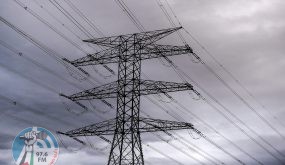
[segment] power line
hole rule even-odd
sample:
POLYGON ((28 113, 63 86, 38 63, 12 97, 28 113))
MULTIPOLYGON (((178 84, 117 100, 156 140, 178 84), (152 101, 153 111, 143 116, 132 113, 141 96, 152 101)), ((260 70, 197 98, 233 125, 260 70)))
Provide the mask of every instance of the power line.
MULTIPOLYGON (((256 161, 260 164, 263 164, 255 158, 251 156, 251 155, 236 144, 229 139, 224 136, 209 124, 208 124, 202 119, 189 110, 187 109, 183 109, 186 111, 183 111, 192 114, 190 115, 194 117, 199 121, 212 130, 217 134, 228 142, 240 151, 251 158, 256 161)), ((161 109, 174 118, 181 121, 186 121, 186 119, 182 117, 180 118, 178 118, 172 115, 168 110, 152 100, 150 100, 150 101, 161 109)), ((222 149, 222 151, 226 153, 227 155, 227 151, 225 152, 225 149, 222 149)), ((218 146, 218 144, 213 145, 216 146, 218 146)), ((220 145, 219 148, 222 148, 220 145)), ((212 143, 214 143, 213 140, 212 143)), ((229 156, 231 156, 230 154, 229 156)))
MULTIPOLYGON (((73 31, 66 25, 60 20, 55 16, 46 8, 45 8, 43 4, 41 4, 36 0, 32 0, 42 9, 50 16, 57 21, 61 25, 80 40, 81 42, 82 40, 82 38, 73 31)), ((110 68, 106 65, 103 65, 103 67, 113 75, 115 75, 115 72, 110 68)), ((106 78, 106 76, 103 76, 102 73, 101 73, 96 69, 94 69, 97 74, 102 77, 106 78)), ((95 50, 93 46, 92 48, 89 44, 88 46, 94 50, 95 50)), ((88 54, 84 49, 83 53, 88 54)), ((94 24, 91 21, 90 22, 89 20, 90 24, 94 24)), ((73 8, 78 10, 75 6, 73 8)), ((85 16, 83 16, 87 18, 84 18, 88 20, 88 18, 85 16)), ((83 15, 83 14, 84 13, 80 14, 83 15)), ((92 25, 94 26, 96 25, 92 25)))
POLYGON ((215 77, 217 77, 228 89, 238 98, 253 112, 267 125, 282 138, 285 140, 285 137, 270 123, 254 108, 243 98, 226 82, 211 68, 204 62, 201 59, 201 62, 211 73, 215 75, 215 77))
MULTIPOLYGON (((9 50, 19 57, 23 58, 37 67, 49 73, 57 78, 78 89, 83 90, 84 90, 84 88, 79 86, 79 85, 61 75, 47 67, 46 67, 40 63, 33 59, 29 57, 25 54, 24 53, 17 50, 13 47, 5 42, 1 40, 0 41, 0 45, 1 45, 9 50)), ((92 109, 101 113, 103 113, 103 111, 99 109, 92 106, 92 109)), ((100 100, 103 102, 106 100, 100 100)), ((90 104, 92 104, 91 102, 90 104)))
MULTIPOLYGON (((37 112, 39 111, 27 105, 20 102, 17 102, 20 104, 16 104, 14 105, 22 108, 20 109, 24 109, 29 111, 42 117, 43 117, 54 120, 55 121, 60 121, 65 124, 70 125, 75 124, 73 123, 67 122, 60 119, 58 119, 52 116, 46 115, 47 114, 43 115, 44 114, 37 112)), ((36 124, 31 120, 28 120, 21 118, 20 117, 8 114, 6 114, 6 117, 9 117, 17 120, 13 120, 15 121, 21 121, 25 123, 28 123, 34 125, 36 124)), ((0 95, 0 98, 4 98, 5 100, 9 100, 11 99, 5 96, 0 95)), ((50 130, 54 132, 56 132, 56 130, 54 130, 54 126, 53 128, 47 128, 50 130)), ((62 143, 60 144, 64 146, 64 148, 65 148, 69 151, 64 145, 64 143, 62 143)), ((57 139, 61 142, 62 142, 62 139, 60 138, 57 139)), ((102 153, 101 151, 100 153, 102 153)))
POLYGON ((71 40, 57 29, 48 22, 46 21, 40 16, 28 7, 23 3, 18 0, 14 0, 17 4, 23 8, 33 16, 41 22, 47 26, 57 34, 60 36, 72 45, 79 49, 81 51, 85 53, 87 53, 86 51, 82 49, 79 45, 71 40))
POLYGON ((184 165, 184 164, 180 162, 175 159, 172 159, 174 158, 167 156, 169 155, 166 155, 162 152, 160 152, 162 151, 150 145, 146 144, 147 147, 150 148, 155 151, 168 158, 174 162, 175 162, 180 165, 184 165))
MULTIPOLYGON (((206 67, 206 69, 209 71, 220 81, 240 100, 253 112, 267 125, 282 138, 285 140, 285 138, 283 134, 282 134, 269 122, 254 108, 244 99, 243 99, 241 95, 239 94, 226 82, 208 65, 200 58, 197 59, 206 67)), ((253 98, 255 98, 237 79, 238 78, 235 78, 231 72, 230 72, 205 48, 192 34, 184 28, 183 28, 188 35, 205 51, 207 55, 211 57, 218 66, 222 68, 230 77, 234 79, 237 84, 243 88, 247 93, 247 94, 253 98)), ((179 24, 181 27, 182 25, 178 18, 171 7, 167 0, 165 0, 166 4, 168 5, 171 10, 172 13, 179 24)), ((172 24, 175 25, 172 20, 170 16, 167 16, 172 24)), ((184 37, 181 37, 183 42, 185 42, 185 41, 184 37)))
MULTIPOLYGON (((172 22, 170 17, 168 13, 167 15, 167 12, 161 3, 158 2, 160 1, 157 1, 159 5, 162 9, 164 11, 164 15, 165 13, 169 21, 171 21, 171 24, 174 26, 175 26, 173 20, 172 22)), ((179 35, 181 39, 184 39, 182 35, 180 34, 182 33, 178 33, 181 35, 179 35)), ((137 23, 135 24, 142 24, 139 22, 137 23)), ((185 43, 187 42, 185 40, 182 40, 186 42, 182 42, 185 43)), ((135 19, 131 19, 134 21, 135 21, 135 19)), ((133 17, 136 17, 133 15, 132 13, 133 17)), ((138 29, 140 29, 139 26, 138 29)))
POLYGON ((4 23, 9 27, 33 44, 44 52, 49 56, 55 60, 60 64, 67 68, 71 73, 76 74, 82 78, 85 78, 87 75, 83 73, 79 70, 78 70, 73 67, 71 67, 65 63, 62 59, 63 57, 43 44, 38 41, 31 36, 20 29, 14 25, 7 21, 7 20, 0 16, 0 21, 4 23))
MULTIPOLYGON (((255 111, 244 99, 239 95, 218 75, 203 61, 196 55, 194 54, 197 59, 204 65, 205 65, 208 70, 212 73, 228 88, 240 99, 250 108, 254 110, 255 111)), ((259 138, 261 138, 261 140, 267 144, 272 148, 278 153, 283 156, 285 156, 273 146, 265 140, 265 139, 258 135, 259 138)), ((177 20, 179 24, 180 26, 181 24, 174 12, 171 8, 168 2, 166 1, 172 12, 177 20)), ((242 123, 250 130, 256 135, 257 135, 257 133, 248 127, 245 123, 238 119, 241 123, 242 123)), ((275 131, 277 131, 278 134, 281 135, 280 132, 275 129, 271 124, 267 122, 271 128, 275 131)), ((173 69, 178 69, 178 67, 173 65, 172 61, 168 59, 167 61, 174 66, 173 69)), ((170 15, 166 15, 169 20, 171 24, 174 24, 172 20, 169 16, 170 15)), ((219 103, 214 97, 210 97, 216 102, 219 103)), ((230 114, 236 118, 237 118, 236 116, 231 113, 230 114)), ((265 149, 269 152, 267 153, 270 153, 269 150, 265 149)), ((164 11, 164 13, 167 13, 167 11, 164 11)), ((223 108, 226 108, 220 104, 223 108)), ((263 117, 261 116, 257 114, 259 117, 263 117)), ((222 114, 223 116, 227 118, 227 117, 222 114)), ((239 130, 243 131, 242 129, 239 130)), ((215 109, 219 110, 216 108, 215 108, 215 109)), ((272 156, 274 155, 272 154, 271 154, 272 156)), ((185 41, 184 39, 183 41, 185 41)), ((253 140, 255 140, 254 138, 253 140)), ((208 103, 209 105, 209 102, 208 103)))
MULTIPOLYGON (((130 15, 131 12, 132 18, 131 17, 132 22, 134 22, 138 29, 141 30, 143 30, 139 27, 141 26, 142 27, 144 26, 138 21, 136 22, 137 19, 136 18, 133 13, 132 13, 129 9, 127 14, 130 15)), ((128 9, 124 8, 123 7, 123 11, 126 11, 128 9)), ((238 162, 242 162, 240 160, 236 159, 238 162)), ((167 57, 168 63, 170 61, 167 57)), ((234 159, 236 158, 232 155, 234 159)), ((126 6, 125 3, 124 5, 126 6)))
POLYGON ((84 33, 87 37, 91 37, 94 38, 94 36, 84 27, 70 14, 67 10, 63 8, 61 4, 60 4, 55 0, 49 0, 50 3, 55 7, 64 15, 72 22, 73 22, 76 27, 80 29, 81 29, 82 33, 83 31, 84 33))
MULTIPOLYGON (((163 132, 175 140, 179 141, 181 144, 185 146, 189 149, 197 153, 204 158, 214 164, 218 164, 215 161, 219 162, 221 162, 223 164, 220 160, 218 160, 211 155, 206 152, 197 146, 192 143, 191 143, 180 136, 177 133, 163 132), (195 149, 189 145, 195 146, 198 149, 195 149), (179 139, 183 139, 185 141, 183 141, 179 139), (177 137, 173 136, 176 135, 177 137), (201 154, 204 153, 205 155, 201 154), (205 156, 206 154, 207 156, 207 157, 205 156), (214 161, 212 160, 216 160, 214 161), (177 138, 178 137, 180 138, 177 138)), ((150 117, 150 115, 145 112, 141 112, 144 114, 148 117, 150 117)), ((168 144, 169 142, 166 141, 168 144)), ((172 115, 170 114, 169 114, 170 116, 172 115)), ((177 119, 174 117, 173 117, 173 118, 177 119)), ((157 133, 156 136, 158 136, 157 133)), ((179 121, 181 121, 180 119, 179 121)), ((162 140, 164 141, 166 140, 162 140)))
MULTIPOLYGON (((21 77, 30 81, 42 87, 47 90, 56 94, 59 93, 56 90, 44 84, 37 80, 31 78, 25 75, 21 74, 20 73, 1 64, 0 65, 0 66, 8 70, 9 71, 14 73, 21 77)), ((17 101, 17 103, 16 105, 23 107, 23 108, 31 110, 34 113, 40 116, 42 116, 42 112, 37 111, 37 110, 30 107, 17 101)), ((54 116, 48 115, 50 114, 45 114, 44 116, 55 120, 57 121, 61 121, 67 125, 71 125, 70 122, 63 121, 59 118, 54 116)), ((8 98, 8 97, 0 95, 0 99, 1 98, 10 102, 12 100, 8 98)), ((103 118, 105 118, 99 114, 96 114, 97 118, 98 116, 102 119, 103 118)))
MULTIPOLYGON (((45 6, 36 0, 33 0, 35 4, 36 4, 50 16, 55 20, 67 30, 72 34, 81 41, 82 41, 82 38, 73 31, 72 29, 65 25, 65 23, 64 23, 55 16, 53 16, 55 15, 46 8, 45 7, 45 6)), ((84 53, 88 53, 86 52, 84 51, 84 53)))
MULTIPOLYGON (((273 146, 263 138, 257 134, 254 130, 249 127, 234 114, 233 113, 210 94, 206 91, 197 83, 192 79, 184 72, 180 70, 182 72, 178 72, 176 71, 178 70, 173 70, 175 71, 181 76, 180 78, 187 82, 187 81, 183 76, 187 77, 187 78, 206 94, 208 96, 225 110, 233 117, 241 123, 253 133, 258 136, 261 140, 267 144, 272 148, 278 153, 281 155, 283 155, 280 151, 273 146)), ((282 162, 279 158, 274 155, 273 154, 272 152, 267 149, 252 137, 247 133, 238 125, 236 124, 232 121, 221 111, 218 108, 214 107, 212 104, 208 104, 210 103, 207 99, 203 97, 203 100, 215 110, 221 114, 223 116, 231 123, 247 136, 251 139, 268 153, 276 159, 282 162)), ((181 103, 180 106, 183 106, 181 103)), ((178 101, 175 102, 178 103, 178 101)), ((177 67, 176 69, 178 69, 177 67)))
MULTIPOLYGON (((131 19, 134 21, 136 21, 136 19, 131 19)), ((124 8, 126 10, 129 8, 124 8)), ((132 18, 135 18, 133 15, 132 18)), ((121 3, 120 3, 121 5, 123 4, 121 3)), ((139 26, 138 28, 140 29, 139 26)), ((140 24, 139 22, 138 24, 140 24)), ((130 13, 129 14, 130 16, 130 13)))
POLYGON ((75 10, 77 10, 76 8, 75 10))
MULTIPOLYGON (((176 27, 176 25, 172 18, 171 17, 167 10, 163 4, 161 0, 156 0, 156 1, 158 5, 161 9, 163 13, 166 17, 172 27, 176 27)), ((187 43, 185 39, 181 33, 180 31, 177 31, 178 36, 181 40, 183 43, 183 44, 187 45, 187 43)), ((183 26, 180 24, 179 22, 179 26, 183 26)), ((166 1, 167 3, 167 0, 166 1)))
POLYGON ((127 13, 126 14, 135 25, 141 32, 146 31, 144 27, 141 23, 136 17, 133 13, 128 7, 123 0, 115 0, 115 1, 123 11, 123 12, 127 13))
MULTIPOLYGON (((200 118, 196 115, 190 111, 181 104, 177 103, 179 102, 173 98, 172 98, 174 102, 180 106, 182 106, 184 110, 189 113, 204 124, 205 125, 210 128, 216 133, 232 144, 234 146, 246 155, 260 164, 262 164, 261 162, 252 156, 247 152, 234 143, 230 140, 224 136, 215 129, 200 118)), ((161 109, 165 111, 169 114, 170 114, 167 110, 158 104, 151 100, 150 101, 156 105, 161 109)), ((180 121, 181 119, 182 118, 182 121, 187 121, 184 119, 185 118, 181 117, 179 119, 180 121)), ((229 153, 223 149, 221 150, 225 152, 225 153, 229 153)), ((148 77, 148 76, 144 74, 144 76, 148 77)), ((222 148, 220 145, 218 148, 222 148)), ((237 160, 237 158, 233 157, 233 158, 237 160)), ((173 117, 177 119, 177 118, 171 115, 173 117)), ((215 146, 218 146, 216 143, 215 146)), ((233 122, 231 121, 230 121, 231 123, 233 122)), ((213 143, 215 142, 210 142, 213 143)), ((230 156, 232 157, 231 154, 230 156)))
POLYGON ((9 50, 19 57, 21 57, 35 65, 43 70, 44 70, 60 79, 75 87, 79 89, 83 89, 73 82, 67 79, 61 75, 47 67, 44 66, 35 60, 31 58, 22 52, 21 52, 17 50, 13 47, 5 42, 1 40, 0 41, 0 45, 1 45, 9 50))
MULTIPOLYGON (((46 21, 32 10, 28 8, 22 3, 17 0, 13 0, 16 2, 22 7, 25 9, 36 18, 58 34, 64 39, 71 43, 73 45, 84 53, 87 54, 89 54, 88 53, 72 41, 58 30, 46 21)), ((68 11, 64 10, 64 8, 58 4, 57 6, 55 3, 51 2, 58 10, 72 22, 75 26, 79 28, 79 30, 86 34, 87 37, 89 32, 80 24, 79 25, 77 24, 78 22, 74 17, 70 17, 71 15, 68 11), (60 8, 58 7, 59 5, 60 7, 60 8)), ((65 28, 82 41, 81 37, 80 37, 63 23, 58 19, 42 5, 38 2, 35 0, 33 1, 42 9, 46 12, 53 18, 58 22, 65 28)), ((115 75, 115 73, 112 69, 105 65, 102 66, 113 75, 115 75)), ((85 18, 85 20, 88 20, 89 24, 90 24, 95 27, 95 25, 90 21, 88 19, 82 12, 80 15, 80 16, 85 18)), ((75 10, 79 10, 74 6, 73 9, 75 10)), ((102 33, 101 31, 98 32, 102 33)), ((92 48, 95 50, 93 47, 92 48)), ((97 73, 99 73, 98 71, 97 73)))
MULTIPOLYGON (((171 111, 171 112, 164 107, 160 105, 152 99, 150 97, 146 96, 147 99, 155 105, 157 106, 162 110, 175 119, 179 121, 186 121, 182 116, 178 115, 176 115, 178 114, 174 112, 176 111, 171 111)), ((208 152, 207 154, 208 156, 216 160, 216 161, 220 161, 222 163, 220 160, 218 160, 215 158, 211 156, 209 156, 208 152)), ((193 144, 191 143, 191 145, 195 145, 193 144)), ((176 134, 178 136, 175 132, 174 134, 176 134)), ((184 141, 186 141, 185 138, 184 141)), ((188 143, 190 142, 188 141, 187 141, 188 143)), ((233 143, 232 141, 231 143, 233 143)))
MULTIPOLYGON (((23 75, 21 75, 23 77, 34 83, 35 83, 41 86, 42 87, 46 88, 45 89, 53 91, 55 93, 57 93, 57 91, 49 87, 48 87, 44 84, 39 81, 36 81, 23 75)), ((41 68, 45 70, 54 75, 56 75, 56 77, 60 78, 60 76, 56 74, 58 73, 52 71, 47 68, 43 67, 42 65, 35 61, 31 59, 27 58, 27 60, 31 61, 32 63, 41 68)), ((13 48, 12 47, 8 45, 4 42, 0 40, 0 44, 5 47, 12 51, 14 53, 20 55, 19 54, 18 51, 13 48)), ((19 56, 23 57, 27 57, 23 55, 25 54, 22 54, 19 56)), ((18 72, 13 71, 15 73, 19 75, 20 75, 18 72)), ((80 89, 81 88, 76 85, 75 86, 80 89)), ((65 81, 67 80, 65 79, 61 79, 65 81)), ((95 109, 94 107, 95 111, 97 108, 95 109)), ((181 152, 183 153, 182 150, 181 152)), ((13 70, 9 70, 11 71, 13 70)))
MULTIPOLYGON (((58 94, 57 90, 56 90, 52 88, 37 80, 33 79, 30 77, 23 75, 18 72, 14 70, 10 69, 7 67, 1 64, 0 65, 0 66, 4 67, 10 71, 30 81, 44 88, 49 91, 54 92, 52 93, 58 94)), ((12 52, 17 53, 17 51, 16 50, 11 48, 12 47, 8 47, 7 44, 5 47, 12 49, 11 51, 14 51, 12 52)), ((99 114, 96 115, 101 117, 99 118, 103 118, 104 117, 99 114)), ((40 115, 42 114, 38 113, 36 114, 40 115)), ((5 45, 4 43, 3 45, 5 45)), ((35 112, 34 110, 33 112, 35 112)), ((56 117, 55 119, 57 119, 56 117)))
MULTIPOLYGON (((116 118, 81 128, 72 130, 62 134, 72 137, 87 135, 92 136, 109 135, 114 134, 108 164, 119 164, 123 163, 134 164, 144 164, 143 154, 141 144, 140 132, 149 132, 183 129, 194 129, 190 123, 182 122, 170 121, 140 117, 140 96, 143 92, 145 95, 159 93, 164 93, 185 90, 192 90, 192 86, 186 82, 185 84, 147 80, 141 80, 141 60, 145 59, 156 58, 153 54, 158 51, 161 52, 165 51, 168 52, 167 44, 162 51, 150 48, 155 42, 181 28, 170 28, 172 29, 167 29, 117 36, 86 40, 86 42, 95 43, 99 45, 108 45, 114 53, 109 54, 110 48, 101 53, 105 58, 101 58, 93 56, 88 56, 69 62, 75 66, 83 66, 101 64, 118 63, 118 80, 114 82, 95 88, 70 95, 65 97, 73 101, 84 100, 89 100, 99 98, 117 98, 117 111, 116 118), (145 54, 147 53, 142 54, 142 49, 150 50, 154 53, 145 54), (163 89, 158 89, 154 88, 157 84, 164 87, 163 89), (96 64, 90 64, 90 61, 94 61, 96 64), (100 127, 100 131, 96 129, 100 127), (140 126, 141 124, 146 126, 140 126), (122 50, 118 52, 117 50, 122 50)), ((182 47, 177 50, 176 54, 185 54, 185 51, 182 47)), ((190 155, 187 155, 196 161, 201 162, 197 159, 196 159, 190 155)))
POLYGON ((104 35, 102 31, 91 21, 74 5, 70 0, 63 0, 80 16, 82 18, 83 18, 84 21, 97 33, 102 37, 104 37, 104 35))
MULTIPOLYGON (((122 6, 124 6, 124 9, 128 11, 129 11, 129 15, 133 15, 132 16, 133 19, 131 20, 136 21, 138 20, 136 18, 129 9, 124 2, 119 2, 121 1, 117 2, 122 6)), ((143 27, 139 21, 137 24, 137 25, 141 25, 143 27)), ((140 29, 139 26, 138 29, 140 29)))
MULTIPOLYGON (((93 84, 95 83, 88 79, 88 77, 94 80, 98 83, 102 83, 99 80, 90 75, 80 67, 75 67, 72 65, 67 64, 63 59, 64 59, 63 56, 62 56, 42 43, 35 39, 31 36, 20 29, 14 25, 7 21, 7 20, 0 16, 0 20, 24 38, 26 39, 44 52, 44 53, 52 58, 62 65, 67 69, 71 76, 75 75, 73 74, 80 76, 79 78, 81 79, 85 79, 89 82, 88 83, 95 85, 93 84)), ((102 102, 106 104, 107 102, 108 101, 102 100, 102 102)), ((79 105, 81 106, 80 103, 79 105)))

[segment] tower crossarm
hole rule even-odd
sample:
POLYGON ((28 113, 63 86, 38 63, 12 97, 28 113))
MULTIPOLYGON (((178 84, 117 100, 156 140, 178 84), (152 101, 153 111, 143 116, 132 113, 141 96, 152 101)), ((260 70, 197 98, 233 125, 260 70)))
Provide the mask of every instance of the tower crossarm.
MULTIPOLYGON (((178 55, 186 54, 189 53, 193 53, 193 51, 191 47, 187 46, 177 46, 165 45, 151 44, 141 49, 140 58, 140 60, 144 60, 149 59, 163 57, 178 55)), ((108 49, 92 54, 90 54, 84 57, 69 62, 73 65, 78 66, 97 65, 102 64, 116 63, 120 61, 119 60, 118 49, 114 48, 115 49, 108 49)), ((129 55, 124 55, 127 56, 136 56, 133 54, 127 54, 129 55)))
MULTIPOLYGON (((189 53, 193 53, 193 49, 189 46, 187 45, 183 46, 179 46, 165 45, 152 44, 145 47, 146 54, 150 57, 147 58, 155 58, 162 57, 161 54, 163 54, 165 56, 171 56, 185 54, 189 53)), ((141 55, 144 56, 144 55, 145 54, 141 55)), ((141 57, 144 58, 146 57, 141 57)))
POLYGON ((193 90, 193 86, 191 84, 187 83, 183 83, 169 82, 161 81, 145 80, 141 80, 141 89, 140 94, 143 95, 155 94, 162 93, 174 92, 178 91, 193 90))
POLYGON ((60 95, 73 101, 79 105, 83 106, 79 100, 86 100, 112 98, 117 98, 117 106, 116 117, 113 119, 94 124, 62 133, 61 134, 66 135, 74 139, 79 136, 97 136, 106 141, 105 135, 114 135, 112 141, 106 140, 111 143, 111 147, 108 161, 108 165, 144 165, 143 150, 141 140, 141 133, 160 131, 166 132, 170 130, 190 129, 195 130, 191 123, 145 118, 140 117, 141 96, 145 95, 162 93, 172 99, 167 93, 172 92, 190 90, 196 93, 191 84, 187 83, 182 83, 147 80, 142 80, 142 60, 163 57, 174 66, 172 62, 168 57, 170 56, 191 53, 195 55, 189 45, 182 46, 160 45, 156 43, 157 41, 182 28, 182 27, 172 28, 117 36, 100 38, 85 40, 83 41, 106 47, 103 51, 88 55, 85 57, 71 61, 64 59, 63 60, 77 67, 82 66, 114 63, 118 63, 117 81, 73 94, 69 96, 62 94, 60 95))
POLYGON ((118 49, 107 49, 93 54, 89 54, 86 56, 69 62, 73 65, 76 66, 82 66, 95 65, 106 64, 113 63, 117 63, 119 59, 118 52, 119 54, 118 49))
MULTIPOLYGON (((172 92, 189 90, 193 90, 193 86, 191 84, 187 83, 182 83, 168 82, 162 81, 144 80, 140 80, 140 90, 140 95, 144 95, 155 94, 172 92)), ((117 97, 117 81, 110 83, 100 86, 94 88, 70 95, 71 96, 64 96, 73 101, 86 100, 96 99, 115 98, 117 97)), ((128 90, 130 91, 126 91, 126 95, 131 94, 133 93, 131 92, 139 92, 139 91, 128 90)))
POLYGON ((108 120, 97 123, 80 128, 68 131, 64 133, 60 133, 63 134, 70 137, 91 136, 96 136, 109 135, 113 135, 116 125, 116 119, 112 119, 108 120))
MULTIPOLYGON (((120 43, 120 36, 113 36, 111 37, 105 37, 101 38, 89 39, 83 40, 83 42, 86 42, 102 46, 110 47, 112 48, 118 46, 120 43)), ((125 39, 129 38, 130 36, 127 37, 126 35, 124 36, 128 38, 125 39)))
MULTIPOLYGON (((192 123, 173 121, 157 119, 146 118, 140 117, 139 119, 140 123, 139 130, 142 133, 148 132, 165 131, 175 130, 188 129, 195 129, 192 123)), ((116 127, 116 119, 112 119, 108 120, 90 125, 80 128, 68 131, 64 133, 60 133, 70 137, 91 136, 95 136, 112 135, 114 134, 116 127)), ((127 121, 126 125, 130 125, 130 121, 127 121)), ((130 133, 130 131, 125 131, 125 133, 130 133)))
POLYGON ((152 31, 139 33, 135 34, 137 38, 138 37, 139 38, 139 42, 145 43, 144 46, 151 44, 167 36, 176 31, 177 31, 183 27, 174 27, 176 28, 171 28, 159 30, 152 31))
POLYGON ((112 98, 116 98, 117 96, 117 81, 116 81, 103 85, 87 90, 85 90, 81 92, 73 94, 69 96, 64 96, 71 100, 73 101, 86 100, 99 99, 112 98))
POLYGON ((147 132, 166 131, 174 130, 189 129, 194 129, 194 128, 193 124, 185 122, 172 121, 166 120, 157 119, 147 118, 142 118, 141 116, 140 121, 140 132, 147 132))
MULTIPOLYGON (((149 32, 137 33, 130 35, 124 35, 112 37, 99 38, 97 39, 84 40, 85 42, 89 42, 104 46, 108 45, 109 48, 99 52, 92 54, 86 56, 69 62, 75 66, 80 66, 95 65, 104 64, 115 63, 119 62, 119 52, 122 53, 126 51, 131 49, 135 43, 140 45, 140 48, 136 51, 140 51, 140 59, 142 60, 167 56, 180 55, 180 54, 193 53, 193 50, 188 45, 184 46, 180 46, 160 45, 153 43, 158 40, 181 28, 182 27, 177 27, 179 28, 175 28, 153 31, 149 32), (122 43, 128 44, 128 49, 119 50, 119 47, 122 43), (136 42, 132 41, 136 37, 136 42), (147 34, 149 35, 142 35, 147 34)), ((125 54, 125 56, 134 56, 139 54, 125 54)))
POLYGON ((116 36, 107 37, 91 39, 83 40, 84 42, 88 42, 94 44, 102 46, 104 46, 112 48, 119 46, 124 43, 129 42, 134 42, 134 40, 133 36, 135 35, 137 39, 136 43, 137 42, 152 43, 159 40, 164 37, 182 28, 183 27, 174 27, 176 28, 171 28, 159 30, 143 32, 116 36))

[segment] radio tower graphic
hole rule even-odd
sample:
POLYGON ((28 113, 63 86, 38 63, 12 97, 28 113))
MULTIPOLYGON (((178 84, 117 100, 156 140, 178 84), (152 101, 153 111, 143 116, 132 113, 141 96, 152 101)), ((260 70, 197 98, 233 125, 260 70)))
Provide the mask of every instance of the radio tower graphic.
POLYGON ((112 145, 109 156, 108 165, 144 165, 144 161, 140 133, 161 131, 166 132, 170 130, 191 129, 195 130, 191 123, 164 120, 147 118, 140 117, 140 96, 145 95, 173 92, 188 90, 194 90, 192 85, 188 83, 181 83, 147 80, 141 79, 141 62, 148 59, 157 58, 193 53, 193 51, 188 45, 182 46, 161 45, 154 43, 157 41, 182 28, 181 27, 138 33, 101 38, 84 40, 84 41, 106 47, 106 49, 97 53, 88 55, 88 56, 71 61, 65 60, 76 67, 91 65, 97 65, 114 63, 118 63, 118 80, 113 82, 74 94, 68 96, 61 94, 63 96, 75 102, 82 100, 117 98, 117 110, 115 118, 80 128, 64 132, 57 132, 59 133, 74 138, 82 136, 97 136, 101 137, 105 135, 113 135, 112 145))

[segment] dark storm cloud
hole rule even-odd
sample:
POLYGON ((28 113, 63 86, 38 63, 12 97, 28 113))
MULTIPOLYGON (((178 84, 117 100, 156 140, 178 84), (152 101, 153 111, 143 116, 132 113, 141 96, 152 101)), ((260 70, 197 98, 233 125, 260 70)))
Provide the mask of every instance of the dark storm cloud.
MULTIPOLYGON (((285 130, 276 119, 283 121, 285 117, 284 105, 285 81, 283 72, 285 68, 284 48, 285 34, 285 2, 281 0, 219 0, 213 1, 203 0, 199 1, 191 0, 168 0, 184 27, 192 32, 205 47, 230 71, 234 74, 245 87, 254 94, 259 101, 269 109, 270 114, 256 104, 229 76, 225 74, 187 34, 182 32, 196 52, 200 56, 235 89, 245 98, 281 132, 285 135, 285 130)), ((80 90, 32 64, 1 46, 0 51, 0 84, 1 94, 28 106, 28 108, 21 105, 11 105, 1 100, 0 110, 5 113, 0 116, 0 153, 1 157, 0 164, 12 164, 10 147, 16 134, 23 129, 34 125, 44 127, 54 132, 58 130, 64 131, 115 117, 115 110, 108 107, 98 100, 93 102, 97 108, 106 112, 98 111, 77 116, 66 111, 59 98, 58 93, 72 94, 80 90), (55 92, 46 89, 51 87, 55 92), (44 85, 37 85, 38 81, 44 85)), ((236 98, 211 74, 200 64, 194 64, 188 56, 171 57, 171 59, 197 82, 213 95, 259 134, 284 153, 285 146, 282 139, 236 98)), ((0 15, 68 59, 75 59, 85 55, 78 50, 21 8, 13 1, 6 0, 0 4, 0 15)), ((182 103, 190 110, 215 128, 225 136, 239 145, 265 164, 279 165, 279 162, 259 147, 210 107, 201 100, 193 101, 185 91, 171 95, 182 103)), ((139 32, 125 14, 114 1, 78 1, 72 0, 95 24, 99 26, 106 36, 139 32)), ((89 89, 101 84, 97 82, 90 84, 85 81, 80 82, 69 76, 66 69, 61 65, 21 37, 1 22, 0 27, 0 39, 14 46, 26 56, 32 58, 60 75, 85 89, 89 89)), ((170 27, 167 20, 161 11, 155 0, 151 1, 125 1, 147 30, 151 30, 170 27)), ((252 160, 243 154, 192 116, 167 102, 167 97, 161 103, 169 106, 168 110, 177 113, 189 122, 193 122, 199 130, 248 164, 257 164, 252 160)), ((106 164, 109 148, 104 151, 104 155, 90 149, 85 148, 74 154, 62 148, 58 164, 106 164)), ((153 79, 158 80, 182 82, 172 69, 164 66, 157 60, 145 60, 143 64, 143 72, 153 79)), ((177 158, 185 164, 193 164, 197 163, 160 140, 152 134, 146 134, 142 136, 144 144, 152 145, 160 149, 173 158, 177 158)), ((229 157, 203 139, 193 140, 187 131, 180 131, 179 134, 202 148, 227 164, 238 164, 229 157)), ((85 44, 65 29, 32 1, 21 0, 28 6, 89 52, 95 51, 85 44)), ((157 118, 176 120, 145 99, 142 99, 142 110, 157 118)), ((79 31, 57 10, 48 1, 36 0, 60 19, 66 26, 70 27, 83 39, 88 38, 79 31)), ((146 162, 151 160, 152 164, 174 164, 174 162, 164 157, 158 153, 144 146, 146 162)), ((163 43, 178 45, 182 44, 176 34, 164 39, 163 43)), ((94 73, 91 67, 86 69, 103 83, 110 82, 116 79, 116 76, 109 79, 105 79, 94 73)), ((180 144, 176 144, 186 152, 198 157, 197 153, 192 152, 180 144)), ((99 138, 91 140, 100 147, 105 146, 99 138)), ((80 107, 68 102, 74 111, 80 111, 80 107)), ((96 68, 101 72, 108 74, 101 65, 96 68)), ((207 160, 200 158, 205 164, 210 164, 207 160)), ((164 138, 170 139, 162 133, 158 134, 164 138)), ((116 70, 116 65, 111 65, 112 69, 116 70)), ((114 104, 116 100, 107 100, 114 104)), ((161 99, 155 96, 150 98, 161 99)))
POLYGON ((10 141, 11 143, 10 139, 12 139, 16 136, 11 136, 6 134, 2 134, 1 136, 1 140, 0 147, 2 149, 10 149, 11 147, 10 141))

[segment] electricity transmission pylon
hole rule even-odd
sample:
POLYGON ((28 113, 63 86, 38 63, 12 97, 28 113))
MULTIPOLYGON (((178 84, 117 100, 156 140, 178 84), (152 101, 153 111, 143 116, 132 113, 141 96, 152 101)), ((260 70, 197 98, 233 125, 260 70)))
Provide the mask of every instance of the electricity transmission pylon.
POLYGON ((140 117, 140 95, 156 94, 160 93, 164 94, 171 92, 189 90, 194 90, 192 85, 188 83, 179 83, 159 81, 145 80, 141 80, 141 64, 142 60, 192 53, 194 52, 188 45, 182 46, 160 45, 155 42, 168 35, 180 29, 181 27, 176 28, 172 28, 160 30, 138 33, 93 39, 83 41, 106 47, 106 49, 97 53, 69 62, 76 67, 91 65, 96 65, 114 63, 118 63, 118 80, 113 82, 68 96, 61 94, 65 97, 75 102, 82 100, 113 98, 117 98, 117 110, 115 118, 98 123, 65 132, 66 133, 58 132, 70 137, 75 138, 81 136, 93 136, 114 135, 108 161, 108 165, 143 165, 144 161, 140 134, 146 132, 150 132, 186 129, 195 129, 191 123, 164 120, 147 118, 140 117))

